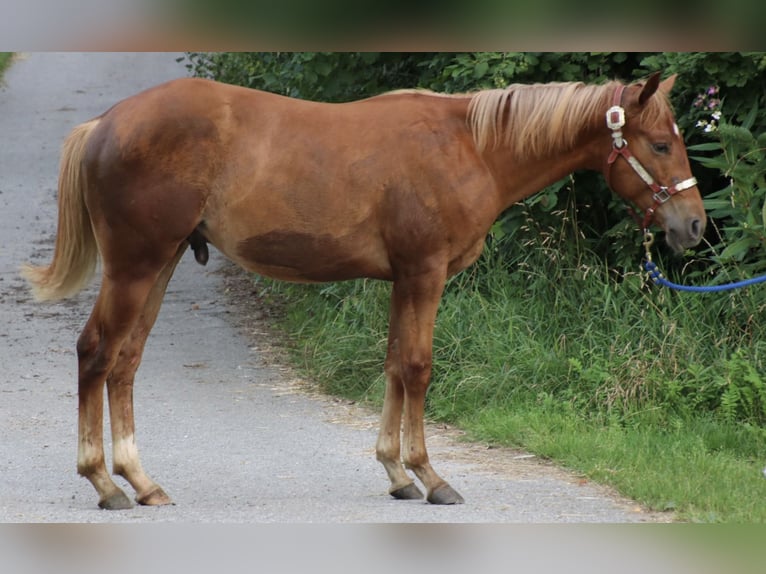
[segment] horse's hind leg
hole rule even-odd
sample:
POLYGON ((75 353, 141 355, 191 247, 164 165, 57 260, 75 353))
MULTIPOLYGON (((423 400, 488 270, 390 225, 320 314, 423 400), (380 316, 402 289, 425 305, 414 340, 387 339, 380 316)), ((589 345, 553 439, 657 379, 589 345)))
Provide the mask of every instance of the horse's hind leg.
MULTIPOLYGON (((164 264, 158 264, 153 273, 148 266, 139 278, 129 273, 123 274, 116 272, 104 273, 101 288, 92 313, 78 340, 78 392, 79 396, 78 429, 79 434, 77 467, 79 473, 91 482, 99 494, 99 507, 110 509, 130 508, 132 504, 122 490, 114 483, 106 469, 103 446, 103 390, 106 379, 117 366, 123 346, 140 323, 151 294, 166 268, 164 264)), ((111 399, 111 413, 119 420, 129 414, 132 421, 132 401, 130 412, 121 411, 115 406, 120 400, 111 399)), ((131 451, 131 444, 123 442, 117 446, 118 456, 122 460, 134 459, 132 453, 125 456, 126 451, 131 451)), ((115 389, 121 385, 113 381, 110 386, 115 389)), ((115 396, 115 390, 110 390, 110 396, 115 396)), ((125 394, 117 392, 119 398, 125 394)))
POLYGON ((130 332, 142 309, 150 288, 151 284, 128 285, 111 279, 104 273, 101 289, 92 313, 77 342, 78 364, 78 383, 79 407, 78 416, 79 434, 77 467, 79 473, 90 481, 99 494, 99 507, 110 509, 120 509, 132 507, 131 502, 113 481, 106 469, 103 446, 103 396, 104 384, 116 361, 123 342, 130 332))
POLYGON ((116 363, 107 379, 107 384, 113 445, 113 472, 124 477, 136 491, 136 502, 143 505, 157 505, 172 504, 171 500, 159 485, 154 482, 143 470, 139 457, 135 439, 135 430, 133 406, 133 390, 135 374, 140 364, 146 340, 156 320, 169 281, 186 247, 186 242, 179 249, 174 258, 163 270, 150 292, 140 317, 122 346, 116 363))

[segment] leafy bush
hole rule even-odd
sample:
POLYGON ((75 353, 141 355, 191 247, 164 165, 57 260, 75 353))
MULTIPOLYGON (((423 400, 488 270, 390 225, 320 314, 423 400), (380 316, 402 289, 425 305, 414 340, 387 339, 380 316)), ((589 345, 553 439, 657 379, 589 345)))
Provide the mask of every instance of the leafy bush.
POLYGON ((738 124, 743 123, 755 105, 760 110, 752 120, 752 128, 757 134, 766 131, 766 52, 699 52, 681 53, 665 52, 648 55, 642 59, 642 67, 648 71, 660 70, 667 74, 676 73, 680 74, 673 92, 679 126, 686 131, 687 143, 693 144, 703 140, 699 131, 695 129, 701 111, 693 103, 712 85, 717 88, 718 96, 725 104, 731 123, 738 124))
POLYGON ((391 89, 412 87, 417 84, 421 73, 419 63, 427 54, 411 55, 399 53, 319 52, 227 53, 193 53, 187 53, 188 68, 197 76, 299 98, 332 102, 348 101, 374 95, 391 89))
POLYGON ((755 106, 740 125, 732 125, 722 117, 715 132, 719 141, 690 147, 691 152, 715 151, 718 155, 696 158, 703 166, 720 171, 727 183, 723 188, 707 195, 705 199, 705 206, 708 213, 718 224, 719 239, 710 251, 712 260, 728 269, 733 269, 750 276, 766 271, 766 171, 766 131, 755 137, 751 130, 757 115, 755 106))

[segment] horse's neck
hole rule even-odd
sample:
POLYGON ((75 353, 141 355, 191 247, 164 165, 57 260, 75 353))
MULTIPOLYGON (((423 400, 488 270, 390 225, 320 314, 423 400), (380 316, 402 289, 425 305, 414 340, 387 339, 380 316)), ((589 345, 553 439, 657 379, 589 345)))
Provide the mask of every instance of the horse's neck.
POLYGON ((577 170, 586 169, 602 171, 608 151, 603 151, 603 137, 599 138, 595 129, 584 129, 582 135, 571 149, 554 151, 544 157, 519 159, 515 157, 513 150, 502 148, 485 151, 483 155, 494 176, 501 194, 500 203, 503 209, 528 197, 577 170))

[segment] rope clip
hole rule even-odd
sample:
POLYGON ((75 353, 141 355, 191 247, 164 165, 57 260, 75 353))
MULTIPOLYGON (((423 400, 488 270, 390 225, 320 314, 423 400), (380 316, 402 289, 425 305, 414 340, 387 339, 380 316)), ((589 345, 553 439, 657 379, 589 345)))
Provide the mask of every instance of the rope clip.
POLYGON ((652 261, 651 250, 650 252, 652 246, 654 242, 654 235, 648 229, 644 229, 643 234, 643 245, 645 249, 645 256, 647 261, 652 261))

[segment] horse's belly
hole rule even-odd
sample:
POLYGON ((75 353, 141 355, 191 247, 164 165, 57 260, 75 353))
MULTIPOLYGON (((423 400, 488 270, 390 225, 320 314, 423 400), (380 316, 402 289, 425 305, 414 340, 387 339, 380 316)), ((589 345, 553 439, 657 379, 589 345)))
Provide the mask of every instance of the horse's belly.
POLYGON ((275 230, 259 235, 249 237, 238 242, 234 258, 248 269, 261 274, 283 280, 316 282, 333 281, 365 277, 384 279, 390 279, 391 271, 385 251, 369 238, 361 237, 348 237, 338 238, 328 234, 309 234, 304 232, 275 230))

